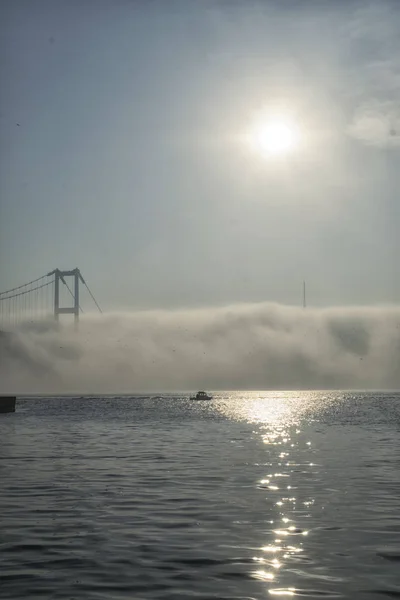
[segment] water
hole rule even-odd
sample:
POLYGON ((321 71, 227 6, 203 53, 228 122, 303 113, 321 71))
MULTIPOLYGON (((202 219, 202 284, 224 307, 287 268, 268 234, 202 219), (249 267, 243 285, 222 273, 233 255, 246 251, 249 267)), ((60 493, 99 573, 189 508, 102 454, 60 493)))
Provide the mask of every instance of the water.
POLYGON ((0 597, 10 599, 192 599, 339 598, 400 598, 400 394, 322 393, 218 394, 211 403, 192 403, 184 398, 42 398, 18 400, 17 413, 0 416, 0 597))

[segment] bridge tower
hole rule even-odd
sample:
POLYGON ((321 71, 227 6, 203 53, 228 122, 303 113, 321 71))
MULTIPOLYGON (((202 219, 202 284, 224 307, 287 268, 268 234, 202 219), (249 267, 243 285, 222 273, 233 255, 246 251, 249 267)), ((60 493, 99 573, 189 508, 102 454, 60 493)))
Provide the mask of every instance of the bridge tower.
POLYGON ((83 311, 80 305, 80 284, 83 284, 100 313, 103 312, 87 283, 83 278, 79 269, 75 268, 71 270, 65 270, 55 269, 48 273, 26 283, 0 293, 0 328, 16 326, 22 323, 39 319, 46 319, 54 312, 54 319, 58 322, 60 314, 73 314, 76 327, 78 324, 80 315, 83 311), (60 300, 63 304, 60 295, 60 282, 65 285, 73 299, 73 306, 60 306, 60 300), (73 292, 67 283, 66 278, 74 278, 73 292))
POLYGON ((82 282, 85 286, 86 284, 78 268, 71 270, 63 271, 56 269, 48 274, 48 276, 54 275, 54 317, 57 322, 60 314, 74 314, 75 325, 79 320, 80 307, 79 300, 79 283, 82 282), (65 277, 74 277, 74 291, 72 292, 74 303, 73 307, 60 307, 60 281, 66 285, 65 277))

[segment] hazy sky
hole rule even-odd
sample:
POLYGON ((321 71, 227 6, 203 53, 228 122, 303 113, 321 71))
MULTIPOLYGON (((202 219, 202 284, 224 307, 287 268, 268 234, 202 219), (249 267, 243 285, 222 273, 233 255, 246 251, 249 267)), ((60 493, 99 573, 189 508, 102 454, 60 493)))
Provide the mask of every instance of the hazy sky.
POLYGON ((400 302, 400 208, 400 2, 309 1, 105 0, 15 0, 1 3, 0 180, 0 291, 17 285, 57 267, 67 269, 79 266, 104 308, 202 306, 264 300, 300 304, 302 279, 307 278, 309 303, 318 305, 400 302), (266 158, 242 141, 252 122, 279 114, 290 115, 299 132, 299 146, 286 156, 266 158))

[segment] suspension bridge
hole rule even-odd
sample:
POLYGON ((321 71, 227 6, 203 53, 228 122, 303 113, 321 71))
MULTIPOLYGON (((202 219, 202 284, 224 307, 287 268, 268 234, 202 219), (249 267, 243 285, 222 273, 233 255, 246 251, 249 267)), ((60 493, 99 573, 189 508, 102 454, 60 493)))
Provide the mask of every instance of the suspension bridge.
POLYGON ((81 306, 82 297, 80 285, 89 296, 99 312, 102 313, 100 306, 78 268, 70 270, 64 270, 56 269, 31 281, 0 293, 0 329, 5 330, 12 328, 26 322, 30 322, 52 318, 58 321, 61 314, 68 314, 73 315, 75 324, 78 324, 80 314, 84 312, 81 306), (72 280, 72 286, 67 282, 72 280))

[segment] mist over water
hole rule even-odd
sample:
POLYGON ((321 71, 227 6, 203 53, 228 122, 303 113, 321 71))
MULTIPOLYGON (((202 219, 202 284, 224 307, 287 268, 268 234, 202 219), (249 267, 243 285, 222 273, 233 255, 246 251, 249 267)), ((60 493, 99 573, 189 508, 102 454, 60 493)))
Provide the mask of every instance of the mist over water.
POLYGON ((387 389, 400 389, 400 307, 352 307, 317 309, 306 309, 270 304, 248 304, 195 310, 116 312, 99 317, 87 315, 81 320, 78 332, 67 321, 60 325, 52 321, 25 324, 0 335, 0 391, 4 393, 48 393, 99 392, 104 393, 142 391, 203 389, 324 389, 328 388, 387 389))

